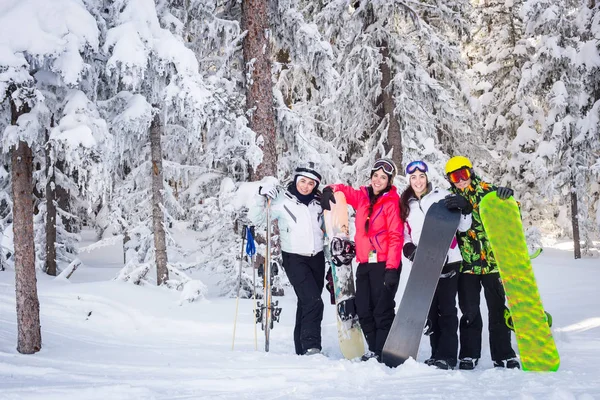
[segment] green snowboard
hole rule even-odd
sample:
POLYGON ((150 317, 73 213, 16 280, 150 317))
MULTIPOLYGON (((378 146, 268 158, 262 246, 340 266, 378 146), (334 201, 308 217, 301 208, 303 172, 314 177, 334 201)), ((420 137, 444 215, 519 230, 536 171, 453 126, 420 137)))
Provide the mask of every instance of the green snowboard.
POLYGON ((489 192, 480 203, 480 216, 500 270, 500 275, 503 282, 515 332, 523 370, 530 371, 555 371, 559 369, 560 360, 540 297, 532 267, 523 230, 519 208, 516 202, 512 197, 506 200, 502 200, 497 197, 496 192, 489 192))

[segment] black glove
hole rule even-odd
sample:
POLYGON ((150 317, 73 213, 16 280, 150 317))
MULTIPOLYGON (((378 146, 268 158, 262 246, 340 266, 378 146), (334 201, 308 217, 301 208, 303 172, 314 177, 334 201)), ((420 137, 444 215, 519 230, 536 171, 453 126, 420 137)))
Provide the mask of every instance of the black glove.
POLYGON ((450 210, 456 209, 460 210, 463 215, 467 215, 471 213, 473 209, 472 205, 467 199, 460 195, 454 194, 450 194, 444 198, 444 203, 446 207, 450 210))
POLYGON ((423 331, 423 334, 426 336, 431 336, 434 332, 432 321, 428 318, 426 321, 423 331))
POLYGON ((514 192, 511 188, 505 187, 498 187, 496 191, 497 195, 497 197, 503 200, 507 199, 513 195, 515 193, 514 192))
POLYGON ((326 288, 330 294, 330 300, 331 304, 335 304, 335 291, 333 281, 332 272, 331 267, 330 267, 327 272, 325 278, 327 283, 326 284, 326 288))
POLYGON ((389 268, 385 270, 384 281, 384 285, 389 291, 393 292, 397 289, 399 281, 399 271, 396 269, 393 269, 389 268))
POLYGON ((333 190, 331 187, 325 187, 323 190, 321 197, 321 206, 323 210, 331 210, 331 203, 335 204, 336 203, 333 190))
POLYGON ((403 253, 406 258, 412 262, 414 259, 416 252, 416 246, 413 242, 408 242, 404 244, 403 249, 403 253))

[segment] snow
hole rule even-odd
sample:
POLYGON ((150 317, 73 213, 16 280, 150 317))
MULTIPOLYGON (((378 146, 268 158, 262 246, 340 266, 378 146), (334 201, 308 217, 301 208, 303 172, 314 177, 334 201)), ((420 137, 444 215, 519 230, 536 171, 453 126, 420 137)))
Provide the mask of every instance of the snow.
POLYGON ((21 53, 14 53, 10 47, 5 44, 0 42, 0 64, 7 67, 19 67, 26 65, 26 61, 21 53))
POLYGON ((436 150, 435 142, 433 138, 426 138, 423 142, 423 148, 421 153, 423 157, 424 156, 435 153, 437 149, 436 150))
POLYGON ((85 65, 80 53, 88 47, 94 50, 98 48, 98 30, 96 22, 80 0, 55 0, 51 1, 41 0, 1 0, 0 5, 0 48, 8 47, 10 51, 0 50, 0 65, 10 65, 15 66, 19 60, 18 53, 23 52, 41 61, 46 57, 52 59, 52 70, 61 74, 66 84, 76 84, 85 65))
POLYGON ((58 126, 51 131, 50 137, 51 139, 64 142, 66 146, 75 149, 79 146, 90 148, 95 147, 99 141, 103 142, 107 140, 108 133, 108 129, 104 120, 99 118, 98 113, 95 111, 93 103, 90 102, 83 92, 77 90, 73 90, 67 95, 63 112, 64 116, 59 122, 58 126))
POLYGON ((68 143, 72 147, 77 147, 81 145, 85 147, 93 147, 96 143, 93 137, 91 129, 85 125, 76 125, 80 122, 70 117, 66 117, 61 120, 61 124, 65 124, 66 127, 62 126, 63 130, 56 130, 56 133, 51 136, 52 139, 64 141, 68 143))
POLYGON ((138 83, 134 76, 138 79, 143 79, 143 72, 146 67, 147 60, 150 50, 145 47, 143 38, 139 36, 136 27, 133 23, 126 23, 109 30, 104 47, 104 51, 112 50, 111 56, 106 64, 109 71, 113 69, 117 70, 121 69, 121 73, 127 77, 122 78, 125 85, 136 86, 138 83), (132 71, 129 76, 125 74, 128 70, 132 71))
POLYGON ((538 134, 535 130, 531 128, 524 122, 517 130, 517 134, 511 145, 511 149, 515 151, 525 146, 532 146, 530 145, 537 140, 538 134))
POLYGON ((120 123, 125 125, 137 120, 147 121, 151 118, 152 107, 141 94, 132 94, 123 91, 119 93, 119 96, 126 100, 127 104, 115 120, 115 123, 120 123))
POLYGON ((158 63, 155 67, 164 72, 172 63, 176 68, 178 73, 187 76, 192 75, 198 71, 198 62, 193 52, 167 30, 160 27, 154 2, 150 0, 129 0, 121 10, 117 21, 121 24, 110 29, 109 28, 103 50, 110 55, 106 67, 109 74, 114 70, 120 75, 122 83, 129 87, 136 88, 141 85, 147 71, 150 56, 153 52, 158 59, 158 63))
POLYGON ((591 70, 600 66, 600 56, 598 52, 597 45, 597 40, 591 40, 589 41, 582 42, 581 47, 579 53, 579 58, 578 63, 584 65, 591 70))
MULTIPOLYGON (((81 254, 83 262, 68 281, 37 275, 41 310, 43 349, 35 355, 22 355, 16 352, 16 321, 13 270, 0 272, 0 399, 179 399, 184 398, 255 399, 259 398, 330 399, 354 398, 369 399, 431 399, 446 398, 479 399, 515 398, 524 399, 592 399, 600 397, 600 299, 597 295, 597 283, 600 277, 597 258, 572 260, 572 243, 546 241, 544 253, 533 262, 545 308, 553 314, 553 332, 561 358, 561 368, 553 374, 494 369, 490 360, 487 330, 484 326, 483 356, 476 371, 441 371, 421 363, 429 354, 428 341, 423 339, 417 362, 410 360, 399 368, 391 369, 372 360, 365 363, 344 360, 338 348, 334 308, 327 303, 328 293, 322 293, 326 305, 323 325, 323 355, 304 357, 295 355, 292 338, 295 315, 295 297, 290 287, 279 301, 283 308, 281 319, 272 332, 270 353, 263 352, 263 334, 259 327, 255 338, 252 299, 240 299, 234 347, 232 352, 232 338, 236 299, 215 297, 209 290, 205 299, 193 302, 182 301, 181 292, 149 286, 142 287, 111 280, 122 267, 122 254, 120 246, 93 248, 93 232, 84 232, 84 246, 91 250, 81 254)), ((407 267, 403 272, 397 304, 409 273, 407 267)), ((195 289, 193 284, 182 293, 195 289)))
POLYGON ((553 141, 547 142, 545 141, 540 143, 538 147, 538 152, 537 152, 540 157, 544 156, 549 158, 553 157, 556 154, 557 150, 557 144, 553 141))
POLYGON ((472 68, 475 71, 482 75, 488 74, 487 73, 487 64, 483 62, 479 62, 475 64, 474 64, 472 68))

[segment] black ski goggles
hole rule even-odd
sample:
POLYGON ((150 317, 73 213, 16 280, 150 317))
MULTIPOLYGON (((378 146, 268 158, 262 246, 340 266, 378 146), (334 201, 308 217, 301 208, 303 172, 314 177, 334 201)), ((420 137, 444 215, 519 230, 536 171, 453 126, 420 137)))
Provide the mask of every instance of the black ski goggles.
POLYGON ((381 169, 387 174, 390 175, 394 175, 395 169, 395 167, 389 161, 385 160, 381 159, 383 160, 377 160, 373 166, 371 170, 372 172, 381 169))

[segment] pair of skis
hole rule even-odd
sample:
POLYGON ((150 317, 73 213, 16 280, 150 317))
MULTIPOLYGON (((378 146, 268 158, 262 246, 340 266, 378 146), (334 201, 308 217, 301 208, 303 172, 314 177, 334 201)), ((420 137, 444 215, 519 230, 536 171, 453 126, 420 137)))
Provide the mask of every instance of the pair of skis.
MULTIPOLYGON (((247 238, 247 243, 245 249, 248 256, 252 259, 251 263, 253 267, 253 292, 255 324, 260 324, 262 330, 265 334, 265 340, 264 347, 266 352, 269 352, 270 342, 270 333, 274 326, 274 322, 279 322, 281 310, 277 301, 272 301, 273 266, 271 258, 271 222, 270 213, 271 199, 268 199, 266 212, 267 226, 265 265, 272 267, 265 268, 261 265, 257 274, 263 279, 263 302, 256 303, 256 272, 254 260, 254 256, 256 252, 254 241, 254 226, 248 226, 244 225, 242 231, 242 252, 240 258, 238 285, 232 347, 233 351, 234 345, 237 316, 241 285, 244 247, 244 243, 247 238)), ((255 347, 257 347, 256 341, 257 341, 255 328, 255 347)))
POLYGON ((269 352, 270 340, 270 332, 274 326, 274 322, 279 322, 281 309, 278 305, 278 301, 273 302, 272 298, 273 296, 272 290, 273 276, 273 265, 271 257, 271 199, 267 199, 266 218, 266 237, 265 266, 262 273, 264 293, 263 298, 263 303, 258 303, 255 313, 256 319, 256 324, 260 323, 261 327, 265 334, 265 352, 269 352))

